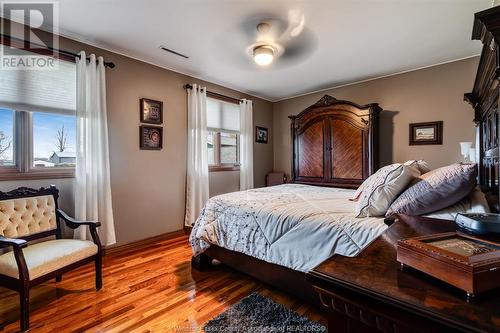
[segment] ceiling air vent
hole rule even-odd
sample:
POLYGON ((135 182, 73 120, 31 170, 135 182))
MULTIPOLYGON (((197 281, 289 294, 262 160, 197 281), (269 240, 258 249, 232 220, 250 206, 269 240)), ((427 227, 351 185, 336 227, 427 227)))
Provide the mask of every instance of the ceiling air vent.
POLYGON ((165 51, 173 54, 184 58, 186 59, 190 58, 189 57, 185 55, 170 49, 164 46, 160 46, 160 50, 161 49, 165 51))

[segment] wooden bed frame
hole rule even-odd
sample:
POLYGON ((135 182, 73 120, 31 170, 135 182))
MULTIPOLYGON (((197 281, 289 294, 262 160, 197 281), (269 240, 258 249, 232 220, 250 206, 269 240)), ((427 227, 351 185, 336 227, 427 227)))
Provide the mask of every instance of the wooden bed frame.
MULTIPOLYGON (((326 95, 317 102, 296 116, 291 116, 291 133, 293 140, 292 176, 291 182, 303 184, 356 188, 370 175, 376 170, 378 151, 377 143, 378 129, 378 113, 383 110, 376 104, 361 105, 348 101, 342 101, 326 95)), ((306 281, 306 274, 280 265, 269 263, 244 254, 228 250, 211 244, 204 254, 192 257, 192 267, 199 270, 205 269, 215 259, 237 270, 275 287, 298 297, 312 304, 320 305, 319 298, 310 283, 306 281)))
POLYGON ((245 254, 229 250, 212 244, 205 252, 197 256, 192 257, 192 267, 201 271, 210 267, 213 259, 215 259, 236 270, 253 277, 276 288, 289 293, 311 304, 319 306, 321 305, 319 298, 317 294, 310 283, 306 281, 306 274, 280 265, 274 264, 249 256, 245 254))

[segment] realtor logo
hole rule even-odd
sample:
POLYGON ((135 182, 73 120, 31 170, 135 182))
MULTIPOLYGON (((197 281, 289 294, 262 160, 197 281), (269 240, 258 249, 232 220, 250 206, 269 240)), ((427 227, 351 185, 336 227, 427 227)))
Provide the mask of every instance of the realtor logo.
POLYGON ((0 69, 5 70, 29 70, 54 69, 58 64, 54 57, 56 55, 54 51, 58 49, 59 45, 58 28, 58 3, 47 1, 42 2, 26 1, 5 1, 1 3, 1 11, 3 18, 1 28, 3 43, 0 54, 0 69))

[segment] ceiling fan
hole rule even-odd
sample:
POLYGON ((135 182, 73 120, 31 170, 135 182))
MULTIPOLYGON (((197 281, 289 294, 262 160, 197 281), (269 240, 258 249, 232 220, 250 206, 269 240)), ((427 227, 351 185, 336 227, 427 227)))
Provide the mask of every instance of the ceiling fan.
POLYGON ((257 65, 262 66, 269 66, 271 63, 279 61, 280 65, 284 65, 299 61, 314 51, 315 47, 315 38, 311 31, 307 29, 304 15, 297 11, 291 10, 288 13, 288 19, 284 20, 279 18, 270 18, 257 20, 253 19, 249 20, 244 26, 245 30, 252 29, 244 35, 252 38, 254 41, 246 47, 246 54, 252 58, 257 65))

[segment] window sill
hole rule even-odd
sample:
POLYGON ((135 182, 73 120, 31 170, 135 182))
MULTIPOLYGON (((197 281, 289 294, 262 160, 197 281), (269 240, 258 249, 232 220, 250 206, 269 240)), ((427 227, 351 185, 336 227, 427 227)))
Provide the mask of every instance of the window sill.
POLYGON ((0 171, 0 181, 26 180, 48 179, 52 179, 75 178, 75 169, 64 169, 62 170, 33 170, 29 172, 23 172, 4 170, 0 171))
POLYGON ((232 166, 209 166, 209 172, 215 172, 232 171, 239 171, 240 169, 240 167, 238 166, 234 166, 230 165, 232 166))

